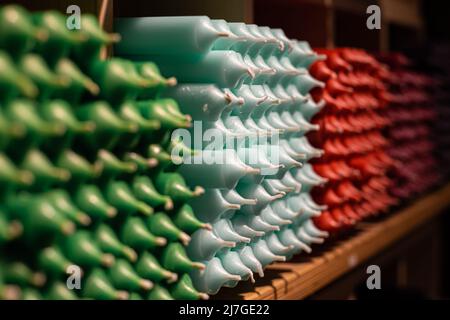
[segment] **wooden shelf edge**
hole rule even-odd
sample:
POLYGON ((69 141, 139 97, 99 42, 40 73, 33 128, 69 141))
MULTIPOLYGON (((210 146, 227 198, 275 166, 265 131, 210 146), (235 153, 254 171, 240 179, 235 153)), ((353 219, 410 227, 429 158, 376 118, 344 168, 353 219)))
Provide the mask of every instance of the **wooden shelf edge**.
POLYGON ((323 288, 344 274, 366 261, 394 243, 424 223, 441 213, 446 207, 450 206, 450 183, 436 191, 420 198, 409 206, 397 212, 392 213, 382 221, 373 223, 367 222, 362 223, 358 234, 346 240, 340 241, 333 247, 320 255, 305 262, 296 262, 278 263, 268 267, 268 271, 272 270, 278 272, 277 276, 268 283, 264 278, 264 285, 258 285, 258 281, 252 291, 233 294, 219 295, 218 299, 233 299, 256 300, 276 299, 285 300, 303 299, 323 288))

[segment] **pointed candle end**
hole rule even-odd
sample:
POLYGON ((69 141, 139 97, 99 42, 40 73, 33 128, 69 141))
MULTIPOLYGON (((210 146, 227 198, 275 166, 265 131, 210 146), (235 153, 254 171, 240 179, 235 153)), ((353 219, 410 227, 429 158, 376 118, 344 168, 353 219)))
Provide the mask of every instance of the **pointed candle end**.
POLYGON ((116 43, 120 42, 122 38, 121 34, 117 33, 111 33, 109 34, 108 35, 108 39, 110 43, 116 43))
POLYGON ((182 245, 187 246, 191 240, 191 237, 187 234, 183 232, 181 234, 180 232, 179 240, 184 244, 182 245))
POLYGON ((120 300, 128 300, 129 298, 129 293, 125 291, 118 291, 117 294, 117 299, 120 300))
POLYGON ((250 76, 253 80, 254 79, 256 74, 255 73, 252 69, 248 68, 246 71, 250 76))
POLYGON ((261 278, 264 277, 264 272, 262 268, 261 267, 258 271, 258 273, 261 278))
POLYGON ((106 213, 109 218, 112 218, 116 216, 117 214, 117 209, 113 207, 110 207, 108 208, 106 213))
POLYGON ((159 161, 155 158, 150 158, 147 160, 147 164, 148 168, 155 168, 157 165, 158 167, 159 161))
POLYGON ((115 260, 114 256, 111 254, 104 254, 101 258, 102 265, 106 267, 110 267, 114 264, 115 260))
POLYGON ((199 297, 200 300, 209 300, 209 295, 205 293, 199 293, 198 297, 199 297))
POLYGON ((231 281, 240 281, 242 280, 241 276, 237 275, 231 275, 230 278, 231 281))
POLYGON ((242 207, 238 204, 230 204, 232 203, 228 204, 225 207, 225 208, 233 210, 238 210, 242 207))
POLYGON ((211 225, 212 224, 206 223, 202 225, 202 228, 208 230, 208 231, 212 231, 213 229, 211 225))
POLYGON ((35 286, 40 287, 44 285, 47 279, 45 274, 41 272, 35 272, 37 273, 33 274, 31 281, 35 286))
POLYGON ((178 82, 176 78, 175 77, 171 77, 166 80, 166 85, 172 87, 172 86, 176 86, 178 82))
POLYGON ((83 212, 79 211, 81 212, 78 212, 78 217, 79 221, 83 226, 87 226, 91 224, 92 220, 88 215, 83 212))
POLYGON ((206 267, 203 263, 197 262, 193 262, 192 265, 193 268, 201 270, 205 270, 206 268, 206 267))
POLYGON ((175 207, 174 206, 172 199, 168 198, 165 203, 164 208, 167 210, 171 210, 175 207))
POLYGON ((263 97, 258 100, 256 104, 258 106, 268 99, 269 98, 267 95, 263 97))
POLYGON ((193 193, 195 197, 196 196, 199 196, 203 194, 204 194, 205 190, 204 188, 200 186, 196 186, 193 193))
POLYGON ((153 282, 150 281, 145 279, 142 279, 139 284, 140 284, 141 289, 146 290, 144 291, 148 291, 151 290, 154 286, 153 282))
POLYGON ((167 283, 175 283, 178 279, 178 275, 175 273, 174 273, 167 271, 166 277, 167 281, 167 283))
POLYGON ((64 223, 61 227, 61 232, 65 235, 69 235, 75 232, 76 226, 75 228, 75 224, 69 221, 69 222, 64 223))
POLYGON ((160 237, 156 237, 155 242, 156 240, 156 245, 159 246, 165 246, 167 244, 167 240, 164 238, 160 237))
POLYGON ((138 256, 137 253, 133 249, 129 247, 125 247, 124 252, 124 253, 128 258, 131 262, 135 262, 136 261, 138 256))
POLYGON ((23 228, 22 224, 18 221, 12 221, 9 226, 8 231, 10 239, 13 239, 19 237, 23 232, 23 228))

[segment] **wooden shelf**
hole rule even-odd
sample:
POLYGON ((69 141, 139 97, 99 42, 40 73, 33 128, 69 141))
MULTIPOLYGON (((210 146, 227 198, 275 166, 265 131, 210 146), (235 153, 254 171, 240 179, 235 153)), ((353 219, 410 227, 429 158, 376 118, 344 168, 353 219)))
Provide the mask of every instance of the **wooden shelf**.
POLYGON ((379 253, 412 231, 439 214, 450 205, 450 183, 440 189, 419 199, 406 208, 394 213, 377 222, 365 222, 358 225, 353 235, 349 235, 346 239, 314 247, 315 255, 309 256, 302 254, 287 263, 278 263, 268 267, 265 272, 267 276, 257 280, 255 287, 248 283, 244 283, 233 289, 225 288, 213 299, 229 299, 262 300, 280 299, 284 300, 303 299, 323 288, 341 276, 379 253))

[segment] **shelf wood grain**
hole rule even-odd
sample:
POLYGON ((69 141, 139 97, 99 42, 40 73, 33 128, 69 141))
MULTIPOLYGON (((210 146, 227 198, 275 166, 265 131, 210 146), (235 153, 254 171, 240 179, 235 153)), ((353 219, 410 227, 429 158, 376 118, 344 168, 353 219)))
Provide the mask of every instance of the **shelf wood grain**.
POLYGON ((254 286, 249 283, 243 283, 235 288, 225 288, 213 299, 228 299, 261 300, 273 299, 290 300, 303 299, 323 288, 347 272, 371 258, 442 212, 446 207, 450 206, 450 184, 449 184, 413 202, 407 207, 382 218, 377 221, 360 223, 354 231, 343 239, 326 244, 314 247, 312 257, 302 253, 289 262, 271 265, 265 270, 266 276, 257 280, 254 286))

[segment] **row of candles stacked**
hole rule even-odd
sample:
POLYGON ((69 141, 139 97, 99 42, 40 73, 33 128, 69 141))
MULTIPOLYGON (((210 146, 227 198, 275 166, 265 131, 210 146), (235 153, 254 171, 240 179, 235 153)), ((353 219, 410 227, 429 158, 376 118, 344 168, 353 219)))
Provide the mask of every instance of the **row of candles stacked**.
POLYGON ((328 209, 314 220, 318 227, 329 232, 334 232, 352 227, 357 221, 386 211, 397 201, 388 194, 392 182, 386 174, 394 162, 386 150, 389 145, 388 141, 383 135, 382 131, 391 121, 386 115, 387 103, 387 92, 382 80, 387 71, 377 60, 363 50, 344 48, 340 49, 319 51, 327 56, 327 60, 316 62, 311 69, 312 75, 326 83, 325 88, 313 92, 315 99, 323 99, 327 102, 325 108, 313 118, 313 123, 320 125, 320 131, 311 133, 311 140, 316 147, 322 148, 325 152, 322 158, 314 162, 314 170, 329 181, 325 186, 314 190, 314 197, 318 203, 327 205, 328 209))
POLYGON ((205 270, 193 270, 190 274, 197 289, 214 295, 222 287, 235 287, 240 280, 254 280, 254 273, 263 276, 265 267, 276 261, 284 261, 300 251, 311 252, 311 244, 322 242, 327 233, 316 228, 311 219, 327 207, 314 202, 309 193, 312 187, 323 184, 326 180, 315 173, 308 160, 322 155, 322 151, 311 146, 304 134, 319 128, 310 123, 310 118, 322 108, 323 102, 314 102, 308 92, 313 88, 324 84, 309 76, 308 69, 313 62, 325 58, 313 52, 307 43, 287 39, 282 30, 210 19, 204 16, 186 17, 123 18, 116 20, 116 28, 124 39, 115 49, 116 54, 138 61, 149 60, 157 62, 163 73, 176 76, 180 84, 162 92, 162 96, 176 98, 182 111, 192 117, 195 126, 189 131, 178 131, 172 138, 195 150, 172 154, 180 164, 178 171, 190 186, 201 185, 206 189, 203 195, 189 202, 200 219, 212 225, 212 230, 199 230, 193 234, 187 249, 190 258, 206 265, 205 270))
MULTIPOLYGON (((424 73, 413 71, 411 61, 403 55, 392 53, 378 58, 390 67, 383 80, 388 84, 390 107, 387 114, 391 122, 386 134, 391 143, 389 154, 397 161, 392 173, 394 183, 391 189, 392 195, 406 201, 432 188, 440 179, 443 173, 438 170, 439 164, 435 154, 437 149, 434 133, 434 127, 439 130, 439 124, 436 120, 437 116, 436 102, 433 93, 438 86, 437 81, 432 77, 424 73)), ((440 135, 444 140, 447 135, 440 135)))
POLYGON ((201 194, 203 189, 190 190, 179 175, 170 171, 170 149, 174 147, 169 138, 172 129, 191 126, 191 117, 181 114, 175 101, 168 99, 153 100, 154 94, 161 88, 175 84, 175 79, 163 79, 154 63, 135 63, 122 59, 99 59, 103 46, 119 40, 119 35, 104 33, 94 16, 82 15, 80 30, 71 31, 66 26, 66 17, 59 13, 51 11, 30 14, 18 6, 0 7, 0 271, 0 298, 27 299, 74 299, 81 298, 104 299, 167 299, 171 298, 190 299, 208 298, 195 289, 187 273, 195 268, 204 269, 204 265, 191 261, 187 256, 183 245, 189 242, 191 232, 211 226, 199 221, 185 201, 201 194))

